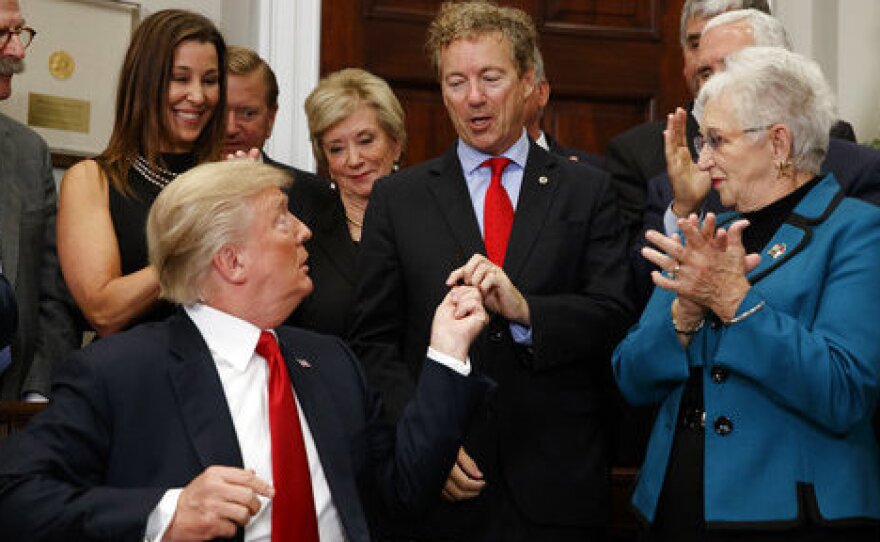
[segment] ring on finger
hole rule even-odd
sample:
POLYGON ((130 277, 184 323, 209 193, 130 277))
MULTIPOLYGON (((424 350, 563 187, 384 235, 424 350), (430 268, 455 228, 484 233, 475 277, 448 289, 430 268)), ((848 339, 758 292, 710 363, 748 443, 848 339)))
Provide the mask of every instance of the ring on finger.
POLYGON ((677 262, 670 273, 670 279, 675 280, 677 276, 681 269, 681 265, 677 262))

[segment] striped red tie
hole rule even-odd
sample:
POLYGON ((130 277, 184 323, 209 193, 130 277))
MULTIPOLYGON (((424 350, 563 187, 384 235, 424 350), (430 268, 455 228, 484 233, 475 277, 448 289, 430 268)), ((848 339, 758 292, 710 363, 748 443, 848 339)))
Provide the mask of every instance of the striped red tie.
POLYGON ((262 331, 255 351, 267 360, 269 372, 268 388, 272 457, 273 481, 275 492, 272 506, 271 537, 273 542, 319 542, 317 519, 313 496, 308 461, 297 407, 287 369, 275 338, 270 332, 262 331))
POLYGON ((491 168, 491 181, 485 197, 483 218, 484 232, 484 242, 488 258, 499 267, 503 266, 504 259, 514 216, 514 211, 509 196, 501 183, 502 173, 511 160, 504 157, 493 157, 483 162, 480 166, 487 166, 491 168))

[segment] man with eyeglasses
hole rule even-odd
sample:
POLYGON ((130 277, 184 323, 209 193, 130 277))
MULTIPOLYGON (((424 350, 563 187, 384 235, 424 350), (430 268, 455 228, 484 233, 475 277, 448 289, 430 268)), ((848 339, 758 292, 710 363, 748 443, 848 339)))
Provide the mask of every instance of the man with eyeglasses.
MULTIPOLYGON (((29 128, 0 113, 0 269, 14 290, 18 307, 18 327, 10 347, 0 350, 0 400, 46 400, 49 395, 54 364, 79 344, 76 325, 72 316, 70 301, 59 270, 55 245, 56 190, 47 145, 41 137, 29 128)), ((26 25, 17 0, 0 0, 0 100, 6 100, 11 94, 13 76, 23 70, 25 52, 37 32, 26 25)))

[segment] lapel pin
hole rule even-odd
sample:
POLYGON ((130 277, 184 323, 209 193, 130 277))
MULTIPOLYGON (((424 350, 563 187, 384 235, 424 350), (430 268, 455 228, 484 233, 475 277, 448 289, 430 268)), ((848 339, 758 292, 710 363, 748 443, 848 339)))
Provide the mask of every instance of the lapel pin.
POLYGON ((303 368, 307 369, 312 367, 311 363, 307 360, 303 358, 296 358, 297 363, 303 368))
POLYGON ((549 181, 549 179, 545 176, 540 176, 538 180, 539 184, 544 185, 546 185, 549 181))
POLYGON ((787 251, 787 247, 785 243, 777 243, 770 248, 767 253, 770 256, 774 259, 776 259, 783 255, 787 251))

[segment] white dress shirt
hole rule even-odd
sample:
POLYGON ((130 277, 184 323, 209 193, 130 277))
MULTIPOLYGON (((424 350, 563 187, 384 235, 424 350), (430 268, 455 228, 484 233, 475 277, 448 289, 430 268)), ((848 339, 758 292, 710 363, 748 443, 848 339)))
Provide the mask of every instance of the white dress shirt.
MULTIPOLYGON (((273 483, 270 431, 268 408, 268 370, 266 360, 255 352, 261 330, 250 323, 202 304, 196 304, 184 308, 201 333, 215 362, 230 411, 242 456, 244 468, 253 469, 259 478, 269 483, 273 483)), ((333 502, 316 447, 305 417, 299 414, 309 465, 320 540, 327 542, 341 542, 345 540, 344 531, 337 511, 333 502)), ((172 489, 167 491, 148 520, 145 538, 160 541, 174 514, 181 489, 172 489)), ((272 500, 259 497, 262 507, 245 528, 245 542, 270 542, 272 500)), ((297 398, 297 408, 301 411, 297 398)))
MULTIPOLYGON (((271 440, 268 407, 268 369, 266 360, 255 352, 261 330, 250 323, 203 304, 196 304, 184 308, 204 339, 215 362, 233 422, 242 456, 244 468, 254 470, 257 477, 272 485, 271 440)), ((294 391, 308 460, 318 524, 319 538, 322 542, 342 542, 346 540, 342 523, 334 504, 315 443, 294 391)), ((161 540, 174 515, 182 488, 168 489, 149 517, 144 535, 145 540, 161 540)), ((259 496, 262 507, 245 528, 245 542, 271 542, 271 500, 259 496)), ((468 359, 464 362, 429 347, 428 354, 430 358, 465 376, 469 375, 471 366, 468 359)))

